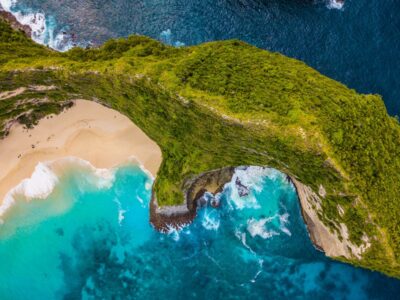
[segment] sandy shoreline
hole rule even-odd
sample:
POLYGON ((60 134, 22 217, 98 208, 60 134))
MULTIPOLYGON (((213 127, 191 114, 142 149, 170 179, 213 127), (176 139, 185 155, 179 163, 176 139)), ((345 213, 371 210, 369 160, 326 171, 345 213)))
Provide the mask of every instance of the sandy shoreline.
POLYGON ((157 144, 147 137, 143 131, 134 124, 125 116, 118 112, 91 101, 81 100, 76 100, 74 106, 58 115, 44 118, 32 129, 28 130, 19 125, 14 126, 7 137, 0 141, 0 204, 11 189, 19 184, 22 180, 31 176, 36 166, 40 162, 55 160, 65 157, 74 156, 90 162, 95 168, 111 168, 126 162, 133 156, 155 177, 162 160, 161 151, 157 144))

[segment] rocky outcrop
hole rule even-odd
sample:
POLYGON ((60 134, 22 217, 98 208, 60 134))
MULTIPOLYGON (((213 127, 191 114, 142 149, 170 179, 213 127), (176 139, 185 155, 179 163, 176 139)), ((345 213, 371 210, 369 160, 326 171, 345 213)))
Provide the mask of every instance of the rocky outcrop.
POLYGON ((18 21, 14 15, 13 15, 9 12, 2 10, 1 5, 0 6, 0 19, 6 20, 11 26, 14 30, 19 30, 24 32, 27 37, 31 37, 32 31, 32 29, 27 25, 23 25, 20 23, 18 21))
POLYGON ((154 191, 153 190, 150 206, 150 220, 153 226, 158 230, 164 232, 172 228, 179 228, 187 224, 192 222, 196 215, 197 208, 200 203, 199 203, 206 192, 213 194, 216 194, 222 191, 225 184, 231 181, 235 169, 233 166, 207 172, 186 181, 184 187, 185 200, 183 205, 175 206, 168 206, 160 207, 157 202, 154 191))
MULTIPOLYGON (((305 222, 311 239, 316 248, 326 253, 327 256, 332 257, 344 257, 348 259, 355 258, 360 259, 362 254, 370 245, 368 241, 368 237, 364 236, 362 245, 358 246, 352 243, 349 239, 348 229, 346 225, 342 223, 339 224, 338 232, 334 232, 323 223, 318 215, 322 214, 321 199, 311 188, 303 184, 292 176, 290 178, 296 189, 299 199, 303 218, 305 222)), ((322 198, 326 193, 322 186, 319 193, 322 198)))
MULTIPOLYGON (((309 187, 303 184, 292 176, 287 176, 295 186, 299 199, 301 208, 301 212, 310 237, 315 247, 321 251, 325 252, 327 256, 334 257, 344 257, 348 259, 360 259, 362 254, 369 246, 368 237, 363 238, 364 243, 360 246, 354 245, 349 239, 348 229, 345 224, 339 224, 337 231, 333 231, 322 222, 319 215, 322 215, 322 199, 326 194, 324 187, 320 185, 318 195, 309 187)), ((150 207, 150 221, 155 228, 160 231, 165 232, 173 228, 179 228, 187 224, 191 223, 196 216, 197 208, 203 204, 205 192, 216 194, 222 191, 225 184, 232 180, 235 168, 230 167, 219 169, 204 173, 196 177, 186 181, 184 187, 185 201, 183 205, 159 207, 153 191, 150 207)), ((239 192, 245 195, 247 191, 247 187, 240 182, 235 182, 239 192)))

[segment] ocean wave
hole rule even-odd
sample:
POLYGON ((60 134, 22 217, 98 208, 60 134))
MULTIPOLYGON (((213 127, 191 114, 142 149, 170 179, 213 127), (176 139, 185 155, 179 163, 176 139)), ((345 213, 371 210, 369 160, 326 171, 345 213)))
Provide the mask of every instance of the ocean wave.
POLYGON ((202 222, 201 222, 203 227, 208 230, 212 230, 216 231, 219 229, 220 225, 220 221, 219 216, 216 210, 211 210, 213 211, 206 210, 202 218, 202 222))
POLYGON ((329 0, 327 6, 330 9, 336 9, 340 10, 343 9, 344 5, 344 1, 342 0, 329 0))
POLYGON ((12 7, 16 4, 17 0, 0 0, 0 6, 6 11, 10 11, 11 7, 12 7))
POLYGON ((180 239, 180 230, 183 229, 179 227, 177 228, 172 226, 168 226, 167 232, 166 232, 168 236, 169 236, 175 241, 179 241, 180 239))
POLYGON ((121 203, 118 199, 119 198, 114 198, 114 200, 112 200, 116 203, 118 210, 118 222, 119 226, 121 226, 123 221, 125 218, 125 214, 127 211, 122 208, 122 204, 121 203))
POLYGON ((249 250, 252 254, 256 256, 258 254, 247 244, 246 237, 246 233, 241 231, 240 229, 235 229, 235 235, 240 241, 245 248, 249 250))
POLYGON ((13 206, 17 198, 21 197, 27 201, 35 199, 45 199, 51 194, 56 186, 59 182, 59 177, 63 174, 60 170, 64 171, 71 168, 76 169, 76 168, 80 169, 80 173, 84 172, 88 172, 94 176, 84 177, 99 189, 106 189, 112 186, 115 178, 114 174, 116 170, 112 169, 99 169, 95 167, 89 162, 76 157, 66 157, 61 159, 44 162, 39 162, 36 166, 30 178, 23 179, 20 183, 9 191, 6 195, 0 207, 0 216, 3 216, 7 210, 13 206))
POLYGON ((242 209, 249 208, 258 209, 262 206, 258 203, 256 195, 262 191, 264 187, 265 180, 267 177, 271 180, 279 180, 285 183, 285 175, 279 171, 271 168, 252 166, 248 167, 237 167, 231 181, 225 185, 224 190, 228 193, 229 199, 228 204, 233 208, 238 209, 242 209), (239 190, 237 183, 240 183, 240 186, 244 186, 249 192, 244 195, 239 190))
POLYGON ((289 236, 291 236, 291 232, 290 231, 287 227, 286 225, 289 223, 289 216, 291 216, 287 213, 283 213, 285 214, 279 215, 280 226, 280 230, 284 233, 289 236))
POLYGON ((160 40, 166 44, 177 47, 180 47, 185 46, 185 43, 184 43, 180 41, 174 41, 173 39, 173 35, 171 30, 169 29, 162 31, 160 35, 160 40))
POLYGON ((43 199, 49 196, 58 182, 58 177, 51 169, 46 163, 39 163, 35 168, 33 173, 30 178, 25 179, 19 184, 8 192, 5 197, 0 207, 0 216, 2 216, 8 209, 14 205, 15 201, 15 197, 18 195, 23 195, 28 201, 34 198, 43 199))
MULTIPOLYGON (((284 213, 282 214, 276 214, 273 216, 259 219, 251 218, 247 220, 247 230, 253 238, 259 236, 264 239, 267 239, 276 236, 280 235, 280 232, 282 232, 289 236, 292 235, 290 231, 287 226, 289 222, 289 213, 284 213), (279 232, 273 229, 268 230, 267 225, 273 221, 278 218, 279 220, 279 232)), ((275 228, 277 226, 271 225, 275 228)))
POLYGON ((257 236, 259 236, 264 239, 267 239, 280 234, 274 230, 269 230, 266 228, 266 224, 270 222, 274 219, 274 217, 270 217, 268 218, 262 218, 258 220, 253 218, 250 218, 247 222, 247 230, 253 238, 257 236))
POLYGON ((17 5, 17 0, 0 0, 0 4, 3 9, 8 12, 14 15, 18 22, 24 25, 28 25, 31 29, 31 38, 38 43, 45 45, 57 50, 62 51, 66 51, 72 48, 73 44, 72 40, 67 37, 69 36, 65 34, 65 30, 61 30, 56 33, 57 23, 53 16, 46 16, 44 12, 36 11, 27 8, 25 9, 17 10, 16 3, 17 5))

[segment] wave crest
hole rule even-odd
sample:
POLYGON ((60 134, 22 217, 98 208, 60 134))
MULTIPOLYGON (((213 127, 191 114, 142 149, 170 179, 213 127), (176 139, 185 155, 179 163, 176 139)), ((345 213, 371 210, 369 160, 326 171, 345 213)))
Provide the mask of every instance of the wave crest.
POLYGON ((22 197, 28 201, 35 199, 45 199, 52 193, 55 187, 59 182, 59 178, 66 169, 71 168, 79 168, 82 172, 86 171, 93 175, 93 183, 100 189, 105 189, 111 187, 115 178, 114 169, 99 169, 93 166, 90 162, 74 157, 68 157, 60 159, 46 162, 39 162, 36 166, 31 176, 31 177, 24 179, 7 193, 0 207, 0 217, 15 203, 17 197, 22 197))
POLYGON ((0 6, 6 11, 14 15, 18 22, 22 24, 30 27, 32 32, 30 37, 36 42, 45 45, 47 45, 52 48, 61 51, 66 51, 72 48, 73 44, 71 40, 62 31, 56 32, 57 23, 53 16, 46 16, 44 12, 36 11, 31 10, 33 9, 25 9, 17 10, 16 5, 18 0, 0 0, 0 6))

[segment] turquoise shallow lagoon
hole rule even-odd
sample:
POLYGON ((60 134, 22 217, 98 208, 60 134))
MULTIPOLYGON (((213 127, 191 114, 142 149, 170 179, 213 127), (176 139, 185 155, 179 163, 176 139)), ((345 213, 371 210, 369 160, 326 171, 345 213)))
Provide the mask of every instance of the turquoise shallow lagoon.
POLYGON ((400 282, 375 272, 357 268, 330 260, 312 246, 300 214, 298 200, 294 188, 284 175, 274 170, 252 167, 247 169, 238 168, 233 179, 218 196, 222 204, 220 208, 205 207, 201 209, 194 223, 179 230, 172 230, 167 234, 157 233, 149 223, 149 204, 152 181, 143 170, 134 165, 126 165, 115 170, 112 178, 105 181, 101 174, 82 168, 72 168, 61 176, 52 193, 46 199, 36 199, 28 202, 20 197, 4 217, 4 222, 0 227, 0 299, 145 299, 283 299, 396 299, 400 293, 400 282), (236 183, 238 178, 248 189, 244 193, 236 183))

